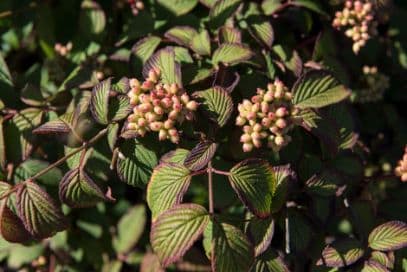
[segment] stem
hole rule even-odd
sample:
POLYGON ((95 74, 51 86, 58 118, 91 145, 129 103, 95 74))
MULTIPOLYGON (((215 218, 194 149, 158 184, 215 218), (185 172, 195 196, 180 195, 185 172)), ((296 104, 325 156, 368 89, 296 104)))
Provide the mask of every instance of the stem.
POLYGON ((210 215, 213 215, 214 211, 213 190, 213 178, 212 171, 213 173, 212 163, 210 162, 209 161, 207 170, 208 176, 208 185, 209 203, 209 211, 210 215))
POLYGON ((225 171, 223 171, 212 168, 212 172, 217 174, 222 175, 228 176, 231 174, 229 172, 225 171))
POLYGON ((87 142, 83 144, 80 148, 71 152, 57 161, 42 170, 35 175, 29 178, 29 180, 33 180, 43 175, 55 167, 56 167, 63 163, 68 159, 78 153, 82 151, 93 144, 101 138, 107 134, 108 129, 106 128, 100 131, 100 132, 87 142))

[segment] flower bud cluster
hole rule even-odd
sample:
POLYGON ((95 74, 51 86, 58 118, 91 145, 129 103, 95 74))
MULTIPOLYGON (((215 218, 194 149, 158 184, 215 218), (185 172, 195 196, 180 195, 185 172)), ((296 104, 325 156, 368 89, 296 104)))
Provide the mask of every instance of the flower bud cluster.
POLYGON ((405 148, 405 152, 402 159, 398 162, 398 166, 395 169, 395 174, 400 177, 402 182, 407 182, 407 145, 405 148))
POLYGON ((127 130, 134 130, 138 135, 143 136, 149 131, 158 132, 158 136, 160 141, 168 139, 174 143, 179 143, 179 132, 175 126, 181 123, 185 120, 193 120, 193 112, 197 110, 198 104, 196 101, 190 99, 189 95, 181 88, 176 84, 163 84, 159 82, 160 78, 160 70, 152 69, 149 73, 148 77, 144 82, 140 82, 136 79, 129 79, 130 89, 128 96, 130 99, 130 103, 133 107, 133 113, 128 116, 127 130))
POLYGON ((363 66, 363 76, 361 80, 361 85, 363 85, 363 88, 357 91, 355 100, 361 103, 374 102, 382 99, 385 90, 389 88, 389 77, 379 72, 376 66, 368 67, 370 66, 363 66))
POLYGON ((60 44, 62 43, 57 43, 54 45, 54 49, 56 53, 63 57, 67 55, 72 49, 72 42, 68 42, 66 45, 60 44))
POLYGON ((361 49, 371 37, 377 35, 377 22, 375 19, 375 12, 371 0, 346 0, 344 10, 336 12, 335 17, 332 24, 334 28, 341 29, 345 29, 345 35, 353 40, 353 44, 352 48, 355 53, 358 53, 361 49))
POLYGON ((287 133, 296 123, 296 117, 298 110, 292 105, 292 94, 283 83, 283 82, 277 79, 274 83, 269 83, 266 90, 258 88, 256 95, 249 100, 245 99, 238 107, 239 114, 236 120, 236 126, 243 126, 243 133, 240 140, 243 144, 243 152, 249 152, 254 148, 260 148, 267 141, 267 146, 275 151, 278 151, 290 142, 291 138, 287 133))
POLYGON ((143 1, 139 0, 127 0, 127 1, 131 8, 132 12, 134 16, 138 15, 140 11, 144 9, 144 5, 143 1))

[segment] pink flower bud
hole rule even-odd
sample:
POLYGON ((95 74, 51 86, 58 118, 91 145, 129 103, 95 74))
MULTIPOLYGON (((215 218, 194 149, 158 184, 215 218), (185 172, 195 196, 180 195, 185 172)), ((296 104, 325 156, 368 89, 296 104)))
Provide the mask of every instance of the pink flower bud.
POLYGON ((279 135, 277 136, 276 136, 274 140, 276 145, 281 147, 282 146, 283 146, 285 142, 283 137, 279 135))
POLYGON ((244 143, 243 146, 243 151, 245 152, 249 152, 253 150, 253 145, 250 143, 244 143))
POLYGON ((270 132, 275 133, 273 134, 277 134, 278 133, 280 129, 276 126, 273 126, 269 128, 270 132))
POLYGON ((269 106, 267 102, 261 102, 261 112, 263 113, 267 113, 269 110, 269 106))
POLYGON ((179 112, 174 110, 173 110, 168 114, 168 118, 172 120, 176 120, 178 116, 179 112))
POLYGON ((252 127, 247 125, 243 127, 243 131, 246 133, 250 134, 252 131, 252 127))
POLYGON ((276 121, 275 125, 276 123, 276 126, 280 128, 280 129, 284 129, 287 125, 286 121, 284 119, 280 118, 276 121))
POLYGON ((147 124, 146 119, 142 118, 139 118, 137 122, 138 126, 143 127, 147 124))
POLYGON ((141 84, 140 83, 137 79, 133 78, 129 80, 129 84, 131 89, 136 89, 140 88, 141 84))
POLYGON ((272 122, 270 118, 264 117, 266 118, 261 119, 263 120, 261 121, 263 126, 267 128, 271 125, 271 121, 272 122))
POLYGON ((255 112, 249 112, 246 117, 248 118, 246 119, 252 120, 256 119, 257 115, 255 112))
POLYGON ((161 101, 162 108, 163 106, 166 109, 172 107, 173 102, 172 101, 170 98, 163 98, 161 101))
POLYGON ((238 126, 242 126, 246 123, 246 119, 240 116, 239 115, 236 119, 236 125, 238 126))
POLYGON ((145 115, 145 119, 150 123, 155 121, 157 120, 157 116, 156 114, 151 112, 147 112, 145 115))
POLYGON ((177 84, 176 83, 172 83, 170 87, 170 93, 174 94, 178 94, 177 93, 179 89, 177 84))
POLYGON ((262 143, 260 139, 253 139, 253 144, 256 148, 260 148, 262 145, 262 143))
POLYGON ((185 104, 187 104, 189 101, 190 100, 188 94, 184 93, 185 94, 182 94, 180 98, 181 98, 181 101, 185 104))
POLYGON ((158 77, 157 75, 153 69, 151 69, 148 74, 148 79, 146 80, 156 83, 158 81, 158 77))
POLYGON ((275 113, 277 117, 284 117, 287 113, 287 109, 285 107, 281 107, 277 109, 275 113))
POLYGON ((149 127, 152 131, 156 131, 156 132, 160 130, 163 126, 163 123, 161 122, 156 121, 151 123, 150 123, 149 127))
POLYGON ((179 143, 179 136, 177 135, 175 136, 171 136, 170 138, 171 142, 176 144, 179 143))
POLYGON ((195 101, 189 101, 186 106, 186 108, 192 111, 196 111, 198 107, 198 103, 195 101))
POLYGON ((265 93, 264 98, 263 98, 265 102, 271 102, 274 98, 274 91, 269 91, 265 93))
POLYGON ((252 132, 251 135, 250 135, 253 140, 257 140, 261 139, 260 133, 258 132, 252 132))
POLYGON ((144 103, 140 105, 138 106, 140 107, 138 107, 141 111, 145 113, 151 111, 152 109, 152 105, 150 104, 144 103))
POLYGON ((141 86, 141 89, 144 90, 152 90, 150 89, 154 88, 154 82, 147 80, 143 82, 141 86))
POLYGON ((162 141, 166 139, 167 139, 168 135, 166 130, 162 129, 160 129, 159 132, 159 140, 162 141))
POLYGON ((128 123, 127 125, 127 129, 130 130, 136 130, 137 128, 137 124, 133 123, 128 123))
POLYGON ((173 128, 173 127, 175 123, 173 120, 169 119, 164 122, 164 127, 165 129, 169 129, 173 128))
POLYGON ((243 134, 240 138, 240 142, 246 143, 251 141, 251 136, 248 134, 243 134))
POLYGON ((159 115, 160 115, 164 114, 164 110, 159 106, 155 106, 154 108, 154 112, 159 115))
POLYGON ((173 128, 168 130, 168 134, 171 136, 178 136, 178 132, 177 129, 173 128))
POLYGON ((253 127, 253 131, 258 132, 260 132, 262 130, 262 126, 258 123, 256 123, 253 127))

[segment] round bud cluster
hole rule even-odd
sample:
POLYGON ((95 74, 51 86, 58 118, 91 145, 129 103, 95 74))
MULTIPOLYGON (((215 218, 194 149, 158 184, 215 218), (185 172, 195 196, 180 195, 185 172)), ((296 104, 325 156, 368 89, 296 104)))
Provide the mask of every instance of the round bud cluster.
POLYGON ((54 49, 56 53, 63 57, 67 55, 72 49, 72 44, 73 43, 69 42, 65 45, 61 44, 62 43, 57 43, 54 45, 54 49))
POLYGON ((156 69, 149 70, 148 78, 142 83, 135 79, 130 79, 129 83, 131 88, 128 94, 130 102, 133 107, 133 113, 128 118, 127 130, 135 130, 137 135, 144 136, 148 131, 158 132, 158 136, 160 141, 168 139, 174 143, 179 143, 179 132, 175 126, 181 123, 185 120, 193 120, 193 112, 197 110, 198 104, 196 101, 190 99, 189 95, 181 88, 176 84, 163 84, 159 82, 160 78, 160 71, 156 69))
POLYGON ((260 148, 267 141, 267 146, 277 152, 290 142, 291 138, 287 133, 296 123, 298 110, 292 105, 292 94, 283 83, 283 82, 277 79, 274 83, 269 83, 266 90, 258 88, 256 95, 249 100, 245 99, 238 107, 239 114, 236 120, 236 126, 243 126, 243 133, 240 140, 243 144, 243 152, 249 152, 254 148, 260 148))
POLYGON ((405 152, 402 159, 398 162, 398 166, 395 169, 395 174, 400 177, 402 182, 407 182, 407 145, 405 148, 405 152))
POLYGON ((389 77, 379 72, 376 66, 368 67, 370 66, 363 66, 363 75, 361 79, 361 84, 363 88, 358 90, 355 94, 355 101, 362 103, 373 102, 380 100, 383 96, 385 90, 389 88, 389 77))
POLYGON ((336 12, 335 17, 332 24, 334 28, 341 29, 345 29, 345 35, 353 40, 353 46, 352 48, 355 53, 358 53, 362 47, 366 44, 367 40, 373 36, 377 35, 377 21, 373 18, 375 18, 375 12, 371 0, 346 0, 344 10, 336 12))
POLYGON ((139 14, 140 10, 142 10, 144 9, 144 5, 143 1, 139 0, 127 0, 127 1, 131 8, 133 15, 135 16, 139 14))

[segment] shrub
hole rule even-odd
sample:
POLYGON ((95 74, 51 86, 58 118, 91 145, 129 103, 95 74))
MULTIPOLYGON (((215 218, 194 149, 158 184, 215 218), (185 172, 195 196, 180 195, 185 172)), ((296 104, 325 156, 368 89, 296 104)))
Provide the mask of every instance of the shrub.
POLYGON ((402 108, 407 99, 405 80, 407 64, 405 19, 407 8, 405 1, 375 0, 340 1, 280 0, 247 1, 237 0, 126 0, 22 1, 2 0, 0 4, 0 241, 0 265, 8 271, 216 271, 220 272, 315 271, 400 271, 407 269, 406 164, 407 123, 402 108))

